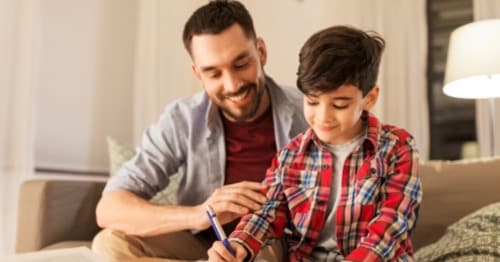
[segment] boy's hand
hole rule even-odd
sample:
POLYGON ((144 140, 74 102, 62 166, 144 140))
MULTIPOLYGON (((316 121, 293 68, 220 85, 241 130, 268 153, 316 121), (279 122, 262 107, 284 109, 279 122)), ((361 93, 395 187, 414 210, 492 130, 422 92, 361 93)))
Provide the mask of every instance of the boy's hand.
POLYGON ((237 254, 234 256, 228 251, 221 241, 215 241, 212 246, 207 252, 207 253, 209 257, 208 261, 220 262, 221 261, 228 262, 232 262, 236 261, 237 262, 244 261, 248 253, 247 251, 242 245, 235 242, 230 242, 231 245, 237 254))

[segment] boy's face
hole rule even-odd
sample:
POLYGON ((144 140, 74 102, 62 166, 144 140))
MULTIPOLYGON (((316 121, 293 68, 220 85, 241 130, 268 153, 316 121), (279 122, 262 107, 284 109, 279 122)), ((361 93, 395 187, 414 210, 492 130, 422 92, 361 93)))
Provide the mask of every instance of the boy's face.
POLYGON ((362 131, 363 125, 361 118, 363 110, 370 110, 375 104, 378 97, 379 89, 376 85, 365 97, 362 97, 362 93, 359 88, 353 85, 343 85, 335 90, 323 93, 312 94, 304 96, 304 114, 308 123, 320 140, 326 143, 333 144, 342 144, 347 142, 356 137, 362 131))
POLYGON ((237 122, 252 121, 263 113, 269 105, 269 100, 265 86, 265 76, 263 68, 266 61, 266 51, 264 43, 260 38, 256 40, 247 38, 242 29, 237 23, 218 34, 203 34, 193 36, 191 46, 192 68, 196 76, 202 83, 208 96, 221 110, 228 120, 237 122))

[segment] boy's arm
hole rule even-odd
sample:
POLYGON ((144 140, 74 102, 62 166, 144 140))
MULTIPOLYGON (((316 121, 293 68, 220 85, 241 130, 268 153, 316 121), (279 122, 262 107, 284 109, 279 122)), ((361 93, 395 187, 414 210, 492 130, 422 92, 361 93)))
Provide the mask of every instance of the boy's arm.
POLYGON ((394 256, 396 251, 400 246, 402 241, 410 237, 408 233, 415 225, 417 216, 416 211, 422 199, 422 190, 420 180, 417 173, 418 163, 418 154, 413 140, 410 135, 401 145, 397 146, 396 151, 389 159, 387 176, 380 189, 382 197, 380 208, 376 213, 377 215, 372 219, 367 228, 368 234, 351 253, 346 256, 346 260, 357 261, 382 261, 391 260, 394 256))
POLYGON ((266 194, 268 201, 263 205, 262 209, 243 217, 236 228, 230 236, 228 240, 234 241, 244 246, 249 253, 250 261, 254 259, 257 254, 268 238, 273 237, 281 237, 285 226, 288 220, 287 215, 285 198, 283 192, 283 184, 281 183, 282 169, 278 168, 278 160, 274 157, 271 167, 267 170, 266 177, 264 182, 268 187, 266 194))

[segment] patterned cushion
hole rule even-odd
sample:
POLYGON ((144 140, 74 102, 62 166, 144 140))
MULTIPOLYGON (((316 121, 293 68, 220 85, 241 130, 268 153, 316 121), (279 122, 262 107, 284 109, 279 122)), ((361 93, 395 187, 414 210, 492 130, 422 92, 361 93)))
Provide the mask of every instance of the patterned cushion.
POLYGON ((500 202, 498 202, 484 207, 465 217, 448 227, 447 231, 443 237, 435 243, 422 248, 415 254, 415 260, 428 262, 439 261, 500 261, 500 202))
POLYGON ((177 175, 172 176, 170 180, 170 184, 162 191, 158 192, 154 197, 150 199, 150 202, 158 205, 173 204, 177 204, 176 193, 179 186, 180 175, 176 174, 177 175))
POLYGON ((107 140, 108 149, 110 165, 110 174, 111 176, 115 175, 118 170, 120 169, 123 164, 134 156, 136 152, 133 148, 125 144, 118 142, 115 138, 108 137, 107 140))
MULTIPOLYGON (((110 176, 115 175, 124 163, 134 157, 136 152, 133 148, 110 137, 107 138, 108 149, 110 164, 110 176)), ((167 204, 173 204, 177 203, 176 197, 176 193, 179 185, 180 175, 175 175, 171 177, 170 183, 164 190, 157 193, 154 197, 150 199, 150 202, 160 205, 167 204)))

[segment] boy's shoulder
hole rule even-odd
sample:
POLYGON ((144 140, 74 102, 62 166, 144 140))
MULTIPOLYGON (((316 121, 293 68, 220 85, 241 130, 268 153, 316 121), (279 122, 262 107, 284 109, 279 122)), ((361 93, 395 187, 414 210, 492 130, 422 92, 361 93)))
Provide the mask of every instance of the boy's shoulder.
POLYGON ((387 124, 382 124, 380 130, 380 136, 379 140, 383 140, 395 142, 397 144, 405 144, 414 139, 410 132, 403 128, 399 127, 395 125, 387 124))
POLYGON ((310 128, 306 130, 306 131, 299 134, 292 139, 290 141, 287 145, 283 147, 281 151, 286 151, 290 152, 291 151, 298 152, 306 150, 307 144, 311 141, 313 132, 311 128, 310 128))
POLYGON ((310 128, 305 131, 299 134, 292 139, 282 148, 278 152, 277 157, 272 164, 284 168, 293 168, 304 169, 305 165, 304 164, 312 161, 318 157, 314 153, 314 142, 311 141, 313 132, 310 128))
POLYGON ((377 147, 383 146, 388 143, 399 145, 407 144, 408 143, 412 143, 413 137, 408 131, 403 128, 399 127, 395 125, 385 123, 381 123, 375 115, 368 113, 367 117, 368 139, 377 147))

